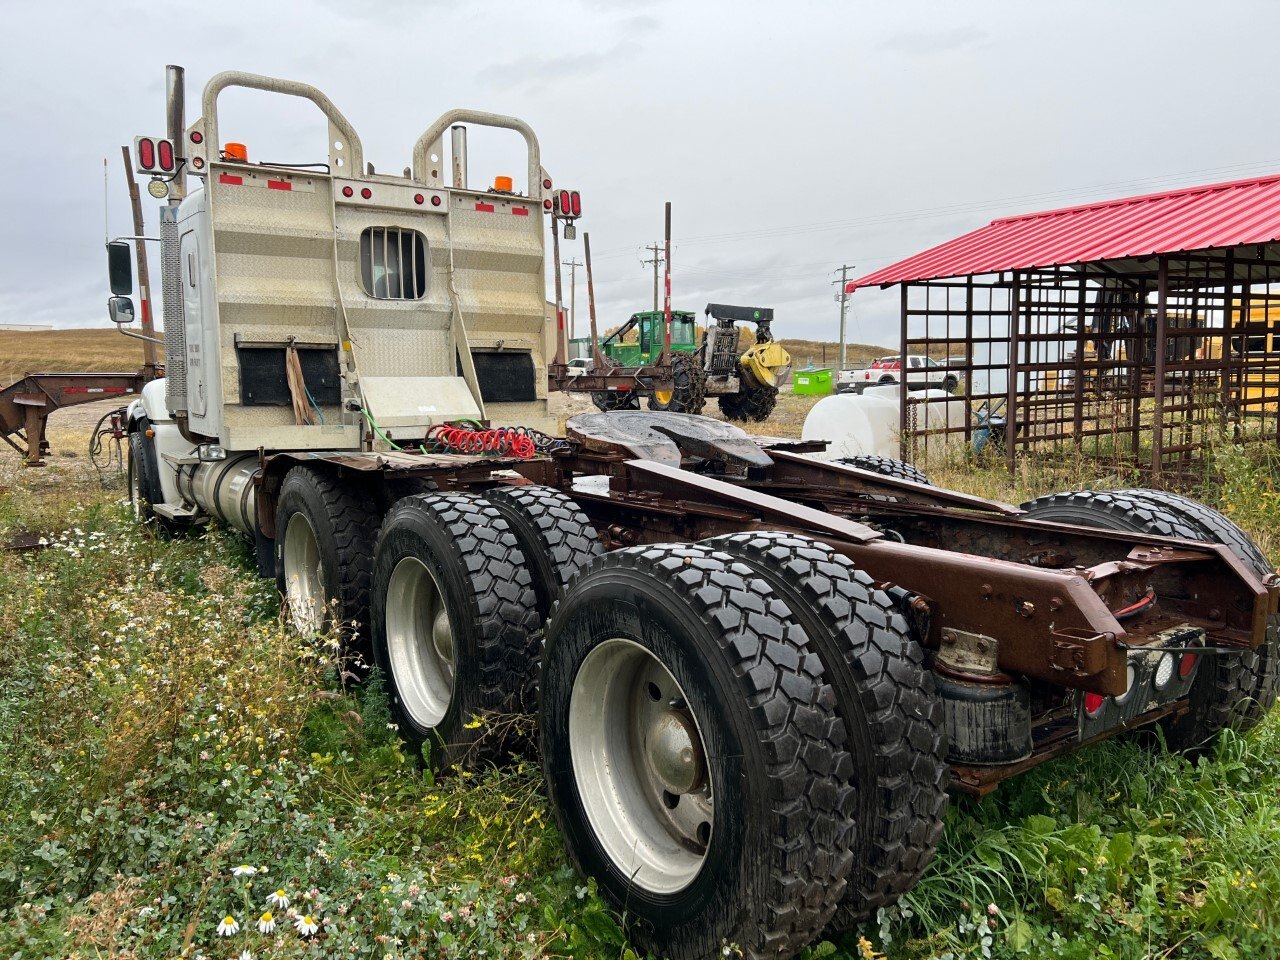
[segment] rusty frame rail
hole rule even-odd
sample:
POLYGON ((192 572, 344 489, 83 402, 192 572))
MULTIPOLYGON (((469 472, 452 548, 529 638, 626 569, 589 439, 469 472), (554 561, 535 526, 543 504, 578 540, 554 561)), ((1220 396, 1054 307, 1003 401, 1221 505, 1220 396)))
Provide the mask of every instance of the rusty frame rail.
POLYGON ((25 467, 44 466, 44 454, 48 452, 46 429, 49 416, 58 409, 113 398, 125 399, 137 395, 145 384, 154 377, 153 368, 144 368, 136 373, 32 373, 0 390, 0 438, 23 457, 25 467))

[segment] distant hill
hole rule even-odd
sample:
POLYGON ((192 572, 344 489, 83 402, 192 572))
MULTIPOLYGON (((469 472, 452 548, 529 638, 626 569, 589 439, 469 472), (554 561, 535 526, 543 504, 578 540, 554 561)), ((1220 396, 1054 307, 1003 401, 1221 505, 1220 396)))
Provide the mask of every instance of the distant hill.
POLYGON ((33 332, 0 330, 0 385, 7 385, 29 372, 99 372, 110 371, 133 372, 143 365, 143 346, 140 341, 124 336, 113 328, 94 328, 39 331, 33 332))
MULTIPOLYGON (((834 368, 838 366, 839 346, 837 342, 802 340, 784 338, 779 341, 792 357, 793 369, 806 368, 811 361, 816 368, 834 368)), ((846 362, 850 368, 867 366, 875 358, 894 354, 897 350, 888 347, 859 343, 846 343, 846 362)))

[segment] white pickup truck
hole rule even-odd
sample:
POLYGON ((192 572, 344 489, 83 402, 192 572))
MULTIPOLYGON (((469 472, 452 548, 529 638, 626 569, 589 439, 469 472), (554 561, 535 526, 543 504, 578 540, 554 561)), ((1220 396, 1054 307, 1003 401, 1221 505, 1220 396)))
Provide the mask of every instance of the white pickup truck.
MULTIPOLYGON (((903 367, 902 356, 890 356, 877 359, 866 369, 841 371, 838 377, 837 393, 861 393, 866 387, 896 384, 902 381, 903 367)), ((907 355, 906 380, 909 389, 942 389, 951 394, 957 389, 959 381, 958 374, 932 358, 916 355, 907 355)))

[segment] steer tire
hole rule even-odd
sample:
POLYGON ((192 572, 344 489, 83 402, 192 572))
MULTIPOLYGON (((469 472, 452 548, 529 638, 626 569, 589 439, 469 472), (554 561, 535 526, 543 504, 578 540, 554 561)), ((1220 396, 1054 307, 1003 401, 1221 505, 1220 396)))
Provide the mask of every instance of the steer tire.
POLYGON ((913 465, 897 459, 875 455, 858 455, 849 457, 838 458, 835 462, 878 474, 927 485, 933 485, 929 477, 913 465))
POLYGON ((300 629, 326 629, 349 633, 358 650, 367 645, 373 550, 378 523, 377 513, 370 507, 371 499, 355 484, 305 466, 296 466, 286 474, 276 501, 276 564, 278 589, 287 603, 298 606, 297 585, 286 571, 286 559, 289 555, 290 523, 300 515, 310 527, 318 554, 321 610, 307 612, 291 609, 294 625, 300 629))
MULTIPOLYGON (((1222 730, 1232 726, 1241 731, 1257 724, 1265 709, 1257 697, 1275 702, 1277 626, 1273 617, 1263 647, 1233 655, 1205 656, 1190 690, 1188 712, 1161 725, 1168 745, 1175 750, 1199 752, 1211 744, 1222 730)), ((1029 518, 1196 541, 1217 542, 1200 520, 1193 519, 1185 509, 1176 509, 1168 502, 1147 497, 1144 491, 1080 491, 1049 495, 1022 504, 1029 518)))
POLYGON ((541 687, 540 725, 546 788, 571 860, 624 915, 637 950, 679 960, 719 955, 725 944, 736 944, 748 958, 791 957, 818 938, 842 899, 851 862, 851 760, 844 747, 845 733, 818 656, 787 605, 745 565, 706 546, 673 544, 620 549, 597 560, 575 577, 548 628, 541 687), (653 791, 655 765, 650 728, 639 729, 646 709, 669 719, 677 715, 697 745, 678 752, 713 805, 697 807, 696 791, 653 791), (712 811, 689 842, 663 824, 691 809, 695 821, 705 808, 712 811), (649 665, 663 681, 657 686, 628 664, 649 665), (646 785, 618 793, 610 790, 631 782, 646 785))
POLYGON ((498 487, 484 493, 484 498, 508 523, 528 563, 533 584, 539 623, 544 623, 550 616, 554 603, 562 598, 570 580, 577 571, 605 552, 595 528, 575 501, 559 491, 546 486, 527 485, 498 487))
POLYGON ((929 862, 942 832, 946 805, 946 739, 940 702, 919 645, 911 639, 908 626, 892 600, 867 575, 829 547, 805 536, 763 531, 725 536, 703 542, 746 563, 789 607, 821 659, 824 675, 833 687, 838 712, 846 726, 853 769, 850 784, 856 796, 853 863, 845 895, 829 928, 832 934, 843 932, 870 918, 916 884, 929 862))
POLYGON ((507 521, 486 501, 466 494, 450 493, 406 497, 389 510, 378 538, 374 567, 372 601, 372 642, 374 661, 384 677, 391 711, 401 735, 433 768, 474 767, 505 758, 527 734, 539 651, 533 584, 525 557, 507 521), (449 661, 438 656, 437 623, 447 628, 449 661))
POLYGON ((128 442, 129 446, 127 470, 129 498, 137 522, 168 532, 166 521, 154 512, 153 503, 163 502, 163 495, 158 476, 154 444, 144 433, 150 423, 143 417, 137 429, 129 434, 128 442))

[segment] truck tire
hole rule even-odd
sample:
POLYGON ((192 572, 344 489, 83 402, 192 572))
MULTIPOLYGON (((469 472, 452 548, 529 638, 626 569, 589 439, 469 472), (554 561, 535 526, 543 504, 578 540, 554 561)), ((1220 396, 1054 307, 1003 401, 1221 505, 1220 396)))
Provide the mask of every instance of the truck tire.
POLYGON ((154 524, 160 519, 154 512, 152 504, 163 500, 158 477, 155 472, 154 449, 144 434, 148 423, 144 417, 140 422, 137 430, 129 434, 129 454, 127 470, 128 486, 131 506, 136 520, 143 525, 154 524))
POLYGON ((856 797, 852 868, 846 892, 829 929, 832 934, 843 932, 874 916, 879 908, 890 905, 917 882, 930 861, 942 832, 947 798, 945 787, 947 746, 940 701, 918 645, 892 599, 844 557, 811 538, 786 533, 760 532, 719 537, 703 542, 746 563, 783 600, 810 639, 836 696, 837 711, 846 727, 853 770, 850 783, 856 797))
MULTIPOLYGON (((1276 618, 1271 618, 1265 643, 1257 650, 1243 651, 1237 655, 1216 655, 1205 658, 1190 690, 1190 709, 1182 716, 1162 725, 1168 745, 1175 750, 1194 751, 1205 749, 1227 726, 1242 730, 1255 726, 1275 699, 1277 631, 1276 618)), ((1134 491, 1082 491, 1044 496, 1021 505, 1029 518, 1207 542, 1216 540, 1186 513, 1173 510, 1169 503, 1136 495, 1134 491)))
POLYGON ((850 457, 838 458, 835 462, 852 466, 859 469, 926 485, 933 485, 929 477, 913 465, 897 459, 875 455, 857 455, 850 457))
POLYGON ((553 605, 563 597, 569 581, 577 571, 605 552, 596 530, 575 501, 559 491, 545 486, 528 485, 497 487, 485 493, 484 498, 508 523, 528 564, 535 597, 539 624, 543 624, 550 616, 553 605))
POLYGON ((390 708, 401 735, 433 768, 472 767, 504 757, 525 734, 523 717, 531 710, 539 647, 533 587, 526 560, 506 520, 486 501, 466 494, 448 493, 406 497, 389 510, 378 539, 373 575, 372 640, 374 660, 386 683, 390 708))
POLYGON ((703 545, 668 544, 620 549, 597 560, 576 577, 548 627, 541 686, 540 726, 546 787, 571 859, 630 920, 629 936, 640 951, 681 960, 718 955, 727 941, 752 958, 792 956, 821 934, 842 898, 850 862, 850 759, 844 748, 845 733, 817 656, 786 604, 745 565, 703 545))
POLYGON ((290 468, 281 486, 276 509, 276 564, 278 589, 285 600, 292 623, 301 633, 325 629, 350 632, 350 638, 367 640, 373 552, 378 517, 368 505, 371 501, 353 484, 303 465, 290 468))
POLYGON ((720 410, 727 420, 742 422, 750 421, 761 422, 767 420, 776 407, 778 392, 776 388, 756 385, 748 385, 743 378, 739 369, 740 391, 736 394, 723 394, 718 399, 720 410))
MULTIPOLYGON (((1224 545, 1261 579, 1276 572, 1270 562, 1245 531, 1224 515, 1192 499, 1165 491, 1146 489, 1131 489, 1120 492, 1158 504, 1183 518, 1187 523, 1200 531, 1202 540, 1224 545)), ((1280 613, 1268 618, 1266 641, 1255 650, 1243 655, 1244 661, 1253 661, 1243 674, 1244 688, 1237 691, 1237 729, 1249 729, 1258 724, 1274 706, 1280 686, 1280 613)))
MULTIPOLYGON (((618 410, 632 410, 639 409, 639 399, 634 389, 625 391, 592 391, 590 395, 593 403, 601 412, 612 412, 618 410)), ((606 368, 611 371, 621 366, 615 361, 606 358, 605 363, 606 368)))

